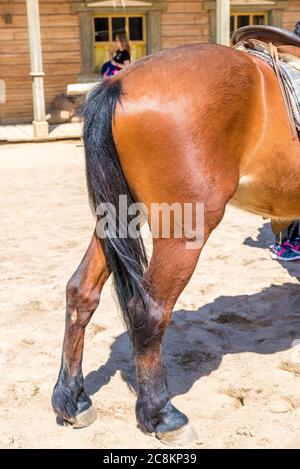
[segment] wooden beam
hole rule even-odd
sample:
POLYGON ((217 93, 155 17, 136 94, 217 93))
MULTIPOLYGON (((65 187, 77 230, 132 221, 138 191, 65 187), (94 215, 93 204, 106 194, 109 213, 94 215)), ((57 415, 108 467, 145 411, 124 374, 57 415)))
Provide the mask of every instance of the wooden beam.
POLYGON ((47 119, 46 118, 44 88, 44 76, 42 59, 40 27, 39 4, 38 0, 26 0, 29 41, 30 56, 32 84, 33 110, 34 114, 33 129, 34 137, 47 137, 49 132, 47 119))
POLYGON ((230 0, 216 0, 216 40, 217 44, 220 44, 226 46, 230 46, 230 0))

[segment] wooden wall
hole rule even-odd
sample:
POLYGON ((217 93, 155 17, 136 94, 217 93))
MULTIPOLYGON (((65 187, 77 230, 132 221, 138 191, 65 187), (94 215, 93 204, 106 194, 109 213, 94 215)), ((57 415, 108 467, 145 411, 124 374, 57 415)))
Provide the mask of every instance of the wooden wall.
POLYGON ((291 0, 287 2, 288 4, 284 12, 283 17, 283 27, 290 30, 294 31, 295 24, 299 19, 300 21, 300 1, 296 0, 291 0))
MULTIPOLYGON (((0 123, 32 121, 32 101, 27 28, 26 5, 25 0, 0 0, 0 78, 5 80, 7 91, 7 104, 0 104, 0 123), (5 24, 3 15, 10 12, 13 16, 13 24, 5 24)), ((70 5, 74 0, 39 0, 41 17, 42 46, 45 77, 45 87, 46 105, 47 109, 56 95, 65 91, 68 83, 76 82, 76 75, 80 73, 80 47, 78 18, 77 14, 71 14, 70 5)), ((162 48, 168 48, 196 42, 209 42, 209 19, 204 7, 204 0, 163 0, 167 7, 162 16, 162 48)), ((293 31, 295 23, 300 17, 300 0, 289 0, 284 14, 284 27, 293 31)))
MULTIPOLYGON (((202 42, 209 42, 209 31, 210 27, 209 22, 209 17, 207 13, 204 9, 204 0, 163 0, 167 7, 162 16, 162 44, 163 48, 168 48, 191 43, 202 42)), ((300 19, 300 0, 286 0, 286 8, 283 15, 283 27, 290 30, 293 30, 296 22, 300 19)))
POLYGON ((204 1, 198 0, 163 0, 167 7, 166 11, 162 14, 162 47, 167 48, 199 42, 209 42, 209 20, 207 12, 203 8, 204 1))
MULTIPOLYGON (((19 122, 24 122, 32 120, 32 103, 29 52, 27 26, 26 4, 25 0, 1 0, 0 5, 0 78, 5 80, 7 91, 7 104, 0 104, 0 123, 19 122), (2 14, 11 13, 13 17, 13 24, 5 24, 2 14)), ((76 81, 75 75, 80 72, 80 54, 78 16, 70 14, 70 4, 72 0, 40 0, 42 47, 45 77, 45 90, 46 104, 47 108, 58 93, 65 92, 68 83, 76 81)))

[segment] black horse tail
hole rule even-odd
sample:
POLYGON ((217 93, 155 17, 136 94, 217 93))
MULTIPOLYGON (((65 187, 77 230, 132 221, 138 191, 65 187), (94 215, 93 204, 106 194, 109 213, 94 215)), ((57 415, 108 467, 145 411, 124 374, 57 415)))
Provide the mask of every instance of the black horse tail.
MULTIPOLYGON (((119 195, 127 195, 127 207, 134 202, 126 182, 119 160, 112 133, 112 127, 116 106, 122 96, 121 80, 105 80, 89 95, 84 112, 84 129, 83 133, 86 159, 86 172, 89 198, 92 209, 95 215, 100 204, 107 203, 111 204, 115 207, 117 229, 123 221, 119 219, 119 195)), ((129 303, 133 298, 140 299, 145 303, 145 292, 141 282, 147 265, 147 257, 141 236, 134 238, 129 236, 125 237, 113 237, 108 234, 103 239, 102 244, 108 265, 113 273, 115 288, 125 322, 130 332, 134 326, 134 321, 129 303)))

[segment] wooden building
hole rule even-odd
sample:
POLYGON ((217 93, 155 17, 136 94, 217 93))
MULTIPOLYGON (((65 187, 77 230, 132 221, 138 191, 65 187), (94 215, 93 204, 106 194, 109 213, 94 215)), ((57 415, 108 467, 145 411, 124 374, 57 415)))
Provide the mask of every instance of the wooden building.
MULTIPOLYGON (((103 0, 96 1, 60 0, 39 0, 42 49, 46 105, 47 110, 56 95, 66 92, 67 84, 93 80, 97 76, 101 63, 108 59, 116 32, 126 30, 130 38, 133 60, 158 50, 191 43, 215 41, 216 33, 216 2, 200 0, 103 0)), ((32 97, 26 4, 26 0, 0 0, 0 72, 1 86, 6 88, 6 99, 4 104, 0 99, 0 124, 23 122, 30 122, 32 118, 32 97)), ((265 0, 231 0, 231 30, 247 24, 270 24, 293 30, 296 22, 300 19, 300 1, 290 0, 275 1, 265 0)))

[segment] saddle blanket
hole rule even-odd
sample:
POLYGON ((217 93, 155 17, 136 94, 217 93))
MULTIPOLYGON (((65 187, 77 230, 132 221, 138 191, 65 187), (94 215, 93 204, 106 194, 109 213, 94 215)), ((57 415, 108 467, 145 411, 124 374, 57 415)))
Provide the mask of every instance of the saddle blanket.
MULTIPOLYGON (((288 54, 279 54, 280 65, 280 69, 284 84, 286 90, 288 94, 294 117, 297 130, 300 132, 300 63, 299 58, 294 57, 288 54)), ((273 68, 273 62, 271 57, 268 51, 263 51, 249 48, 245 47, 241 42, 235 46, 238 50, 242 50, 252 55, 256 56, 260 58, 266 62, 273 68)))

